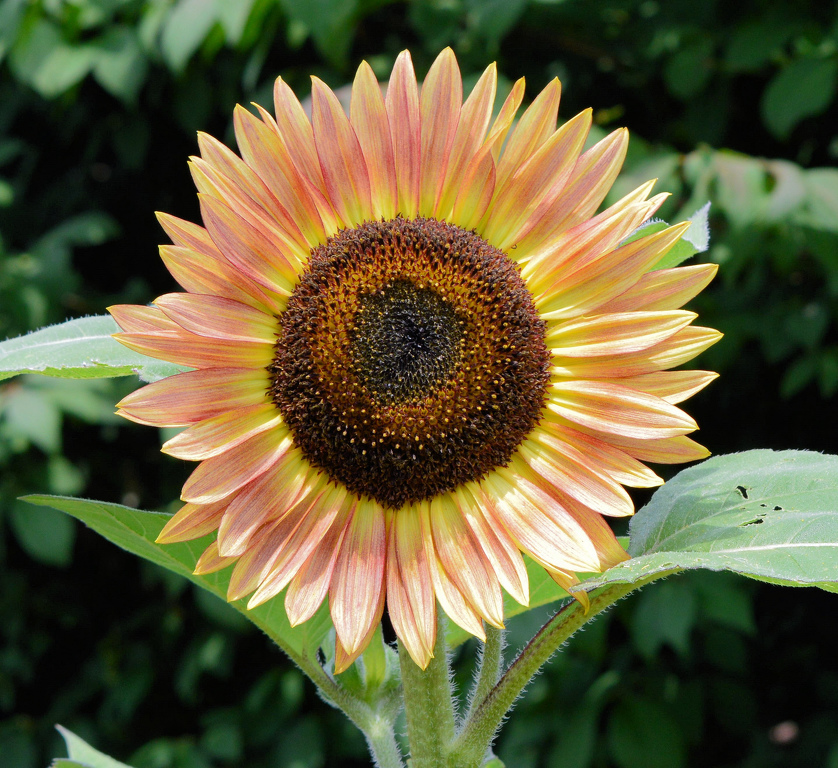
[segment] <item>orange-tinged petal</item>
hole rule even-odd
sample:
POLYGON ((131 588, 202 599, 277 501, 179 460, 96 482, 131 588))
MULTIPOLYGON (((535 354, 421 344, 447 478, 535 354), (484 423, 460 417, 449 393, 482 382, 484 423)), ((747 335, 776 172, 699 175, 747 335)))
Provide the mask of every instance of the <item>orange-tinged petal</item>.
POLYGON ((204 227, 162 212, 156 212, 156 216, 161 226, 175 245, 187 248, 193 251, 210 255, 214 255, 223 259, 222 255, 204 227))
POLYGON ((699 293, 710 283, 718 270, 718 264, 700 264, 691 266, 651 271, 641 277, 635 285, 606 304, 599 307, 597 311, 604 312, 650 311, 674 309, 682 306, 699 293))
POLYGON ((698 428, 693 419, 681 410, 661 399, 611 382, 577 380, 554 383, 550 388, 547 407, 572 422, 606 433, 644 439, 662 438, 683 435, 698 428))
POLYGON ((462 107, 459 120, 446 167, 441 195, 433 213, 436 218, 446 218, 461 188, 465 172, 473 157, 477 154, 486 134, 497 89, 497 66, 493 64, 486 69, 462 107))
POLYGON ((462 80, 455 56, 449 47, 441 52, 432 65, 422 86, 420 101, 421 145, 420 165, 421 171, 419 209, 421 215, 432 216, 442 192, 450 154, 458 127, 462 105, 462 80))
POLYGON ((305 483, 308 464, 298 449, 293 449, 283 456, 269 472, 265 472, 236 494, 224 514, 219 529, 217 541, 220 554, 224 556, 242 555, 246 552, 256 531, 264 522, 284 516, 295 504, 305 483))
POLYGON ((242 218, 223 203, 207 195, 199 195, 203 219, 215 243, 228 259, 251 279, 273 291, 285 295, 290 295, 295 286, 300 267, 294 255, 278 237, 276 231, 270 232, 242 218))
POLYGON ((424 541, 420 513, 417 505, 402 508, 393 514, 389 532, 387 563, 387 602, 389 616, 397 635, 415 662, 424 669, 433 655, 436 633, 436 601, 424 541))
POLYGON ((216 542, 212 542, 203 553, 197 562, 193 571, 194 575, 207 575, 222 570, 231 565, 236 561, 236 557, 224 557, 219 554, 216 542))
POLYGON ((335 674, 340 674, 348 669, 351 665, 366 649, 373 637, 378 627, 382 617, 385 603, 385 592, 382 588, 379 592, 379 602, 373 612, 374 620, 370 622, 370 626, 367 632, 358 645, 354 652, 347 651, 342 644, 338 635, 335 639, 335 651, 334 668, 335 674))
POLYGON ((617 516, 628 516, 634 514, 634 507, 630 497, 620 485, 609 477, 600 473, 587 460, 584 454, 554 438, 549 433, 536 429, 530 438, 519 446, 519 455, 533 471, 552 486, 602 515, 617 516))
POLYGON ((479 615, 491 624, 498 627, 503 627, 503 601, 499 583, 493 570, 486 561, 482 551, 474 539, 459 510, 450 495, 444 494, 432 499, 429 506, 429 523, 435 551, 440 564, 452 583, 479 615))
POLYGON ((551 567, 576 571, 596 571, 599 562, 593 545, 582 527, 558 502, 535 483, 518 474, 500 468, 481 481, 479 499, 487 517, 504 527, 520 548, 534 559, 551 567))
POLYGON ((161 451, 179 459, 197 461, 217 455, 248 439, 253 435, 266 430, 280 426, 283 422, 281 414, 273 403, 258 403, 254 405, 229 410, 191 426, 163 444, 161 451))
POLYGON ((718 373, 698 370, 686 370, 684 371, 665 371, 650 373, 630 378, 623 378, 617 383, 654 395, 674 404, 684 401, 701 390, 718 377, 718 373))
POLYGON ((242 341, 258 341, 275 344, 278 328, 275 317, 248 305, 234 300, 217 296, 179 293, 172 293, 158 297, 154 302, 169 318, 185 329, 200 336, 242 341))
POLYGON ((159 248, 161 258, 169 271, 178 283, 190 293, 219 296, 235 300, 253 307, 277 314, 285 308, 285 299, 270 291, 265 291, 236 268, 220 254, 212 256, 179 246, 164 246, 159 248))
POLYGON ((386 556, 386 533, 384 512, 378 503, 364 498, 359 501, 345 534, 332 576, 329 591, 330 611, 338 638, 349 657, 363 647, 363 642, 381 618, 380 606, 383 593, 386 556))
POLYGON ((226 412, 267 402, 268 372, 236 368, 212 368, 181 373, 150 384, 130 394, 117 404, 121 414, 138 423, 154 426, 185 426, 215 417, 226 412))
POLYGON ((292 220, 297 223, 308 246, 314 247, 324 241, 327 233, 316 202, 313 188, 298 171, 285 143, 280 134, 242 107, 237 107, 234 114, 234 125, 237 141, 244 160, 260 177, 288 212, 292 220))
POLYGON ((519 169, 509 183, 507 188, 499 187, 491 209, 488 222, 483 231, 483 236, 497 247, 508 252, 518 239, 525 235, 550 207, 562 191, 571 174, 588 134, 592 119, 592 110, 588 109, 577 115, 552 134, 542 145, 519 169))
POLYGON ((280 77, 275 81, 273 93, 276 117, 276 125, 286 144, 297 168, 313 185, 325 193, 326 188, 316 150, 313 130, 305 111, 291 89, 280 77))
POLYGON ((374 218, 392 219, 397 214, 398 192, 392 138, 383 96, 377 80, 371 68, 363 61, 357 72, 352 91, 350 110, 350 121, 354 129, 362 150, 369 173, 374 218))
POLYGON ((208 505, 185 504, 180 510, 171 517, 155 540, 156 543, 165 544, 183 542, 200 538, 216 530, 219 524, 226 505, 226 501, 208 505))
POLYGON ((649 349, 634 353, 607 358, 575 359, 571 358, 553 359, 552 373, 556 376, 582 378, 614 378, 633 377, 674 367, 692 359, 721 339, 722 334, 715 330, 697 326, 689 326, 649 349))
POLYGON ((297 499, 285 515, 270 523, 258 533, 254 544, 240 559, 232 575, 228 590, 228 599, 233 600, 241 598, 259 588, 259 595, 254 597, 249 604, 251 608, 279 594, 288 584, 318 545, 334 523, 346 492, 334 486, 327 487, 329 481, 325 477, 313 478, 309 474, 306 484, 300 492, 297 499))
POLYGON ((503 528, 499 526, 492 526, 486 517, 478 500, 469 484, 457 489, 454 496, 460 512, 494 570, 501 585, 516 601, 523 605, 529 605, 529 587, 528 576, 523 559, 516 545, 503 528))
POLYGON ((600 514, 586 507, 574 499, 565 499, 565 506, 579 524, 583 527, 596 550, 599 561, 598 571, 602 571, 628 559, 628 555, 618 542, 612 530, 600 514))
POLYGON ((521 166, 528 161, 555 130, 561 93, 561 84, 558 79, 554 79, 543 89, 521 117, 505 145, 498 164, 498 186, 503 190, 521 166))
POLYGON ((226 498, 274 466, 293 446, 293 438, 286 427, 282 426, 255 435, 225 452, 205 460, 196 467, 183 487, 181 499, 188 502, 208 504, 226 498))
POLYGON ((338 214, 347 226, 354 226, 373 217, 369 175, 361 147, 348 118, 333 92, 318 78, 312 77, 312 122, 315 138, 315 143, 329 197, 338 214))
POLYGON ((177 331, 162 331, 154 333, 123 333, 113 334, 114 338, 126 346, 145 355, 195 368, 230 367, 245 366, 255 368, 267 367, 273 357, 273 345, 266 342, 244 342, 204 337, 193 334, 178 327, 177 331))
POLYGON ((514 85, 501 108, 489 131, 486 143, 492 147, 493 158, 497 163, 507 135, 523 99, 525 84, 524 78, 520 78, 514 85))
POLYGON ((402 215, 411 218, 417 213, 419 201, 421 174, 421 123, 418 88, 410 55, 406 50, 398 56, 391 74, 385 100, 393 147, 398 188, 398 208, 402 215))
POLYGON ((135 305, 114 305, 106 308, 123 331, 131 333, 155 333, 159 331, 176 331, 178 327, 176 323, 165 315, 160 309, 154 307, 135 305))
POLYGON ((254 202, 247 206, 252 210, 256 203, 256 209, 267 213, 296 246, 304 252, 309 248, 308 242, 288 209, 282 205, 263 180, 250 166, 230 149, 209 135, 199 132, 198 140, 202 158, 206 163, 238 188, 254 202))
MULTIPOLYGON (((312 617, 316 612, 326 596, 339 552, 357 501, 353 496, 348 493, 335 521, 317 547, 290 582, 285 597, 285 606, 290 624, 295 626, 312 617)), ((259 590, 250 601, 259 600, 259 590)))
POLYGON ((554 357, 586 358, 634 353, 647 349, 667 339, 687 326, 697 317, 695 313, 677 310, 656 312, 634 312, 607 314, 585 317, 556 325, 547 332, 547 345, 554 357))
POLYGON ((621 436, 615 436, 611 441, 639 460, 662 464, 673 464, 691 462, 707 458, 711 454, 707 449, 688 437, 682 436, 651 440, 634 440, 621 436))
POLYGON ((466 170, 462 186, 457 196, 449 219, 467 231, 478 226, 489 206, 494 192, 496 173, 494 160, 490 151, 484 150, 476 156, 466 170))

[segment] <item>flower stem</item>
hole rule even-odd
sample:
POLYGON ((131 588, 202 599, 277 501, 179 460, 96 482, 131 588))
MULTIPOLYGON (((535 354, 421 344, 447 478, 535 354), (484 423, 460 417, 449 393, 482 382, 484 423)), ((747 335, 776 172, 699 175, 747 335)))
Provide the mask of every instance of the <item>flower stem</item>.
POLYGON ((498 683, 501 673, 502 655, 504 644, 504 631, 488 625, 486 631, 487 638, 480 657, 478 673, 470 699, 467 719, 471 717, 473 713, 482 703, 498 683))
POLYGON ((592 593, 588 612, 578 601, 572 601, 563 606, 552 619, 544 625, 516 659, 493 689, 473 707, 465 724, 451 747, 447 765, 451 768, 479 766, 491 744, 498 728, 507 712, 539 669, 566 640, 580 627, 595 616, 632 591, 655 579, 669 575, 676 571, 669 571, 633 584, 614 584, 592 593))
POLYGON ((434 656, 424 671, 414 663, 404 646, 399 642, 399 654, 410 748, 410 768, 444 768, 448 765, 447 752, 455 734, 454 710, 444 623, 439 621, 434 656))

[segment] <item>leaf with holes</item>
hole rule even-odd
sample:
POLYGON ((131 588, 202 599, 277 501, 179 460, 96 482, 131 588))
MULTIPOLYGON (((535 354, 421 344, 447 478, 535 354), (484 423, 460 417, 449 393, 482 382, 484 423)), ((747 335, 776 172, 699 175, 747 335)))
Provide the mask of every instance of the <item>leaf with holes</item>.
POLYGON ((832 592, 838 591, 838 457, 803 451, 758 450, 716 457, 679 473, 654 494, 650 502, 636 514, 630 526, 629 560, 583 583, 573 590, 589 590, 608 584, 633 583, 664 572, 698 568, 732 571, 761 581, 792 586, 816 586, 832 592))

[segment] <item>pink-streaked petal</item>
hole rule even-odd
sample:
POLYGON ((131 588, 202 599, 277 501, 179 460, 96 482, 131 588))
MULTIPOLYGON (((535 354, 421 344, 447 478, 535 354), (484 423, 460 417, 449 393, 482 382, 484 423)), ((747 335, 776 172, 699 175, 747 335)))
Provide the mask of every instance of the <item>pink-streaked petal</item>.
POLYGON ((588 508, 574 499, 564 499, 564 504, 568 510, 583 528, 596 549, 600 564, 599 571, 603 571, 628 559, 628 555, 618 542, 614 533, 602 516, 595 511, 588 508))
POLYGON ((497 90, 497 67, 493 63, 484 72, 461 109, 459 121, 452 145, 445 173, 441 195, 433 213, 433 217, 446 219, 460 190, 466 170, 482 144, 488 127, 497 90))
POLYGON ((217 529, 226 506, 226 500, 215 504, 205 505, 186 504, 168 521, 155 540, 156 543, 166 544, 190 541, 207 535, 217 529))
MULTIPOLYGON (((491 473, 482 481, 475 494, 488 518, 504 528, 520 548, 534 559, 553 568, 587 572, 598 570, 599 562, 593 545, 582 527, 556 500, 533 481, 518 473, 500 468, 491 473)), ((532 475, 532 471, 526 470, 526 476, 532 475)))
MULTIPOLYGON (((608 247, 615 240, 611 235, 613 227, 606 227, 603 234, 607 241, 593 237, 587 242, 588 259, 583 269, 576 269, 571 263, 552 270, 542 265, 544 273, 539 273, 531 259, 524 268, 531 276, 527 283, 535 298, 535 304, 544 319, 565 319, 593 313, 611 299, 635 285, 647 269, 654 265, 680 238, 685 229, 684 225, 677 225, 666 230, 612 249, 608 247), (595 249, 602 245, 602 250, 597 253, 595 249)), ((646 214, 646 203, 639 203, 633 217, 639 218, 646 214)))
POLYGON ((718 373, 698 370, 685 370, 683 371, 666 371, 656 372, 634 377, 619 379, 619 384, 654 395, 674 404, 684 401, 704 388, 718 377, 718 373))
POLYGON ((490 205, 495 187, 495 164, 491 152, 483 149, 473 160, 466 170, 464 181, 456 198, 449 220, 467 231, 477 227, 490 205))
POLYGON ((159 296, 154 302, 168 317, 183 328, 197 335, 239 341, 257 341, 275 343, 278 330, 278 324, 274 316, 237 301, 219 296, 177 293, 159 296))
POLYGON ((327 230, 315 200, 314 189, 299 172, 278 130, 274 130, 240 105, 234 112, 234 125, 238 144, 245 162, 257 173, 300 229, 308 247, 312 248, 322 243, 333 232, 327 230))
POLYGON ((387 602, 389 616, 397 635, 414 661, 424 670, 432 657, 436 632, 436 602, 424 543, 419 508, 415 505, 403 508, 394 513, 390 528, 387 561, 387 602))
POLYGON ((216 368, 180 373, 148 385, 130 394, 117 404, 122 415, 138 423, 161 427, 174 427, 191 425, 227 412, 269 402, 267 394, 269 379, 267 371, 231 368, 216 368))
POLYGON ((519 455, 535 474, 544 479, 552 486, 602 515, 617 516, 631 516, 634 512, 634 504, 622 486, 609 477, 598 472, 596 466, 582 453, 554 438, 548 433, 537 428, 528 440, 519 446, 519 455))
POLYGON ((350 652, 345 649, 340 640, 340 637, 336 635, 335 642, 335 649, 334 668, 335 674, 340 674, 348 669, 367 648, 380 624, 384 609, 386 593, 382 588, 379 593, 379 601, 372 613, 374 619, 370 623, 369 628, 364 636, 358 644, 354 652, 350 652))
POLYGON ((161 226, 175 245, 200 253, 214 256, 223 259, 222 255, 204 227, 162 212, 156 212, 156 216, 161 226))
POLYGON ((503 599, 497 576, 487 562, 480 547, 473 537, 454 501, 448 493, 431 499, 429 520, 435 551, 441 567, 466 600, 482 618, 494 626, 503 627, 503 599))
POLYGON ((233 264, 251 279, 273 291, 287 296, 294 290, 301 266, 294 255, 277 235, 276 231, 270 232, 252 222, 247 222, 223 203, 214 198, 204 195, 199 195, 202 217, 216 245, 233 264))
POLYGON ((349 656, 354 655, 381 617, 379 608, 384 591, 384 579, 386 559, 386 532, 384 511, 377 502, 361 498, 347 528, 332 576, 329 591, 330 611, 338 639, 349 656))
POLYGON ((213 137, 199 132, 198 140, 202 158, 208 165, 216 170, 217 175, 224 177, 252 201, 247 207, 251 210, 256 209, 259 219, 266 213, 303 253, 310 247, 300 228, 287 208, 282 205, 263 180, 249 165, 231 150, 213 137))
POLYGON ((423 502, 420 506, 425 549, 432 585, 438 601, 446 615, 453 621, 461 627, 485 642, 486 637, 481 618, 475 607, 469 602, 449 576, 442 565, 435 550, 429 502, 423 502))
POLYGON ((164 246, 159 248, 161 258, 169 271, 178 283, 188 292, 203 295, 215 295, 234 300, 261 310, 277 314, 285 308, 285 298, 271 291, 265 291, 256 283, 248 278, 219 253, 212 257, 181 246, 164 246))
POLYGON ((162 331, 154 333, 116 333, 112 337, 128 347, 145 355, 194 368, 232 367, 247 366, 255 369, 267 367, 273 358, 273 345, 266 342, 244 342, 202 337, 180 329, 176 331, 162 331))
POLYGON ((660 398, 610 382, 577 380, 554 383, 549 389, 547 407, 551 410, 574 423, 606 433, 642 439, 666 438, 685 434, 698 428, 696 423, 689 415, 660 398))
POLYGON ((493 157, 497 164, 498 160, 507 135, 513 123, 516 114, 522 102, 525 88, 525 78, 520 78, 514 85, 501 108, 489 131, 486 144, 491 145, 493 157))
POLYGON ((517 241, 516 258, 522 260, 541 249, 551 239, 568 229, 591 217, 599 206, 611 187, 623 163, 628 145, 628 131, 620 128, 583 153, 576 163, 562 192, 539 217, 532 217, 531 228, 517 241))
POLYGON ((282 415, 273 403, 259 403, 254 405, 233 409, 195 424, 164 443, 161 449, 164 453, 183 460, 199 461, 221 453, 248 439, 254 434, 282 425, 282 415))
POLYGON ((224 557, 219 554, 216 542, 212 542, 202 554, 198 560, 193 571, 194 575, 207 575, 224 569, 231 565, 236 561, 236 557, 224 557))
POLYGON ((552 134, 532 156, 524 163, 510 180, 505 188, 499 187, 490 211, 489 221, 483 231, 483 236, 502 250, 507 251, 536 224, 561 193, 575 165, 588 134, 592 119, 592 110, 588 109, 577 115, 552 134))
POLYGON ((333 485, 328 487, 328 479, 323 476, 313 477, 310 471, 297 500, 284 516, 268 524, 255 534, 254 543, 240 559, 232 575, 228 590, 228 600, 240 599, 259 588, 259 595, 254 597, 247 606, 251 608, 279 594, 296 574, 329 530, 336 518, 346 493, 333 485))
POLYGON ((274 466, 293 446, 293 438, 287 428, 282 426, 255 435, 246 441, 221 454, 205 460, 196 467, 184 485, 181 496, 182 500, 194 503, 208 504, 225 499, 274 466))
POLYGON ((398 189, 398 210, 405 217, 412 218, 417 212, 419 203, 421 172, 421 123, 418 88, 410 55, 406 50, 398 56, 391 74, 385 100, 393 147, 398 189))
POLYGON ((295 504, 305 484, 308 464, 296 447, 280 458, 270 471, 261 475, 240 491, 230 503, 221 521, 217 541, 220 554, 224 556, 243 555, 250 546, 253 535, 262 524, 270 520, 283 517, 295 504))
POLYGON ((273 92, 277 127, 285 142, 297 168, 313 185, 325 193, 325 186, 315 146, 313 130, 305 111, 290 87, 280 78, 276 79, 273 92))
POLYGON ((723 335, 716 330, 697 326, 689 326, 651 348, 637 353, 615 356, 611 358, 566 358, 553 360, 552 372, 556 377, 589 378, 620 378, 633 377, 671 368, 691 360, 718 341, 723 335))
POLYGON ((680 436, 651 440, 633 439, 621 436, 603 436, 630 455, 641 461, 660 464, 677 464, 701 460, 710 456, 710 452, 706 448, 690 438, 685 436, 680 436))
POLYGON ((160 331, 175 332, 178 327, 176 323, 165 315, 161 310, 155 307, 136 305, 114 305, 106 308, 122 330, 131 333, 155 333, 160 331))
POLYGON ((701 264, 684 267, 651 271, 641 277, 639 281, 628 290, 597 309, 601 312, 647 311, 675 309, 681 307, 703 290, 712 280, 718 270, 718 264, 701 264))
POLYGON ((634 312, 607 314, 586 317, 555 325, 547 332, 547 345, 553 357, 593 357, 634 353, 647 349, 664 341, 687 326, 697 317, 695 313, 677 310, 658 312, 634 312))
POLYGON ((555 130, 561 93, 561 85, 558 79, 554 79, 543 89, 521 117, 503 149, 498 166, 498 186, 502 190, 522 165, 528 161, 555 130))
POLYGON ((351 124, 336 96, 320 79, 312 77, 312 121, 317 151, 330 201, 346 226, 354 226, 372 218, 372 205, 369 175, 362 150, 351 124))
MULTIPOLYGON (((339 552, 357 502, 351 494, 347 494, 335 521, 319 544, 291 581, 285 594, 285 607, 291 625, 295 626, 311 618, 316 612, 326 596, 339 552)), ((259 599, 259 590, 250 601, 259 599)))
POLYGON ((450 48, 446 48, 439 55, 432 65, 422 85, 420 101, 421 143, 421 171, 419 213, 426 216, 433 216, 442 192, 450 154, 458 127, 462 105, 462 80, 455 56, 450 48))
POLYGON ((461 514, 491 565, 501 585, 516 601, 523 605, 529 605, 529 583, 525 564, 518 548, 503 527, 491 525, 484 513, 480 503, 472 491, 469 484, 457 489, 454 496, 461 514))
POLYGON ((593 465, 600 474, 605 474, 620 484, 632 487, 658 487, 665 481, 636 459, 610 443, 588 434, 577 430, 564 423, 558 423, 545 418, 533 433, 533 437, 538 440, 544 432, 550 433, 563 443, 575 449, 585 456, 587 461, 593 465))
POLYGON ((384 101, 379 84, 371 68, 366 62, 362 62, 358 69, 352 90, 350 113, 350 120, 362 149, 369 173, 374 218, 393 219, 397 213, 398 195, 393 147, 389 123, 384 101))

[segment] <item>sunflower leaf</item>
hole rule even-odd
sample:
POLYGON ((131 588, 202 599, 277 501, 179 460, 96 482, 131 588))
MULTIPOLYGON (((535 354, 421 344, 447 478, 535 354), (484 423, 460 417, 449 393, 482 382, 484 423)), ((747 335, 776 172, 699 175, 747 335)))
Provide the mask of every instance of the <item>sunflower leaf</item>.
POLYGON ((152 382, 183 371, 187 368, 146 356, 128 349, 112 338, 111 334, 119 332, 119 328, 111 316, 103 315, 75 319, 41 329, 25 335, 0 342, 0 380, 20 374, 37 374, 67 378, 110 378, 137 374, 144 382, 152 382))
MULTIPOLYGON (((163 513, 139 510, 112 503, 60 496, 42 495, 29 495, 21 499, 35 505, 51 507, 71 515, 119 547, 178 574, 225 600, 230 576, 230 569, 200 576, 191 573, 202 551, 212 542, 212 535, 193 541, 175 544, 159 545, 154 541, 171 516, 163 513)), ((312 619, 295 628, 290 626, 281 596, 251 610, 246 609, 247 598, 231 603, 236 610, 261 629, 281 647, 289 648, 298 655, 316 651, 331 626, 326 603, 312 619)))
POLYGON ((78 736, 63 726, 57 725, 57 729, 63 738, 68 752, 68 759, 57 759, 52 766, 64 766, 68 768, 78 766, 86 768, 130 768, 130 767, 102 753, 91 746, 78 736))
POLYGON ((681 472, 656 492, 649 503, 635 515, 630 526, 629 560, 573 588, 588 591, 609 584, 632 583, 666 571, 700 568, 731 571, 760 581, 791 586, 815 586, 838 593, 838 457, 805 451, 756 450, 712 458, 681 472))

